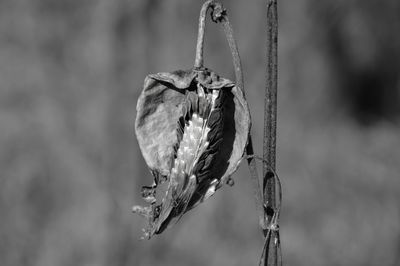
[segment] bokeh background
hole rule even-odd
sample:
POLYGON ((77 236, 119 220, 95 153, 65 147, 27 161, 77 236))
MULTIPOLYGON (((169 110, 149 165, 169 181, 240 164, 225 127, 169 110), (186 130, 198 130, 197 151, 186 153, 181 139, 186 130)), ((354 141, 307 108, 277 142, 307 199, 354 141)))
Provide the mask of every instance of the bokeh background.
MULTIPOLYGON (((139 194, 141 186, 151 183, 151 176, 139 151, 133 128, 136 102, 146 74, 190 68, 193 64, 199 11, 203 0, 182 0, 0 0, 0 266, 30 265, 37 266, 214 265, 258 265, 263 241, 259 230, 247 165, 243 164, 234 176, 235 187, 225 187, 204 203, 185 215, 179 224, 149 241, 139 241, 145 220, 131 213, 131 205, 143 203, 139 194)), ((396 0, 281 0, 279 4, 279 101, 277 168, 283 184, 283 206, 281 218, 282 247, 285 265, 400 265, 400 48, 400 2, 396 0)), ((256 153, 261 154, 265 68, 266 0, 239 1, 225 0, 243 60, 247 97, 251 107, 256 153)), ((234 78, 229 50, 220 26, 208 22, 207 28, 205 58, 206 66, 226 77, 234 78)))

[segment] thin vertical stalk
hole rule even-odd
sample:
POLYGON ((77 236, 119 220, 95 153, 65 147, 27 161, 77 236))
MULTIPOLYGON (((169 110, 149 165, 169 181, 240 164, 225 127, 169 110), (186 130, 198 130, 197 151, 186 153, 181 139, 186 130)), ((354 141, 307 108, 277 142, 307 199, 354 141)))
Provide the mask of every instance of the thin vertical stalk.
POLYGON ((266 246, 264 252, 269 254, 264 254, 262 260, 262 265, 266 265, 273 266, 281 264, 280 255, 280 251, 279 238, 279 229, 271 230, 271 226, 277 226, 278 221, 273 220, 278 219, 279 214, 276 214, 277 209, 275 168, 276 170, 276 137, 277 115, 277 53, 278 29, 277 0, 267 0, 267 30, 266 53, 267 64, 266 67, 266 83, 265 94, 264 117, 263 159, 265 162, 263 165, 263 188, 264 204, 268 221, 268 229, 264 230, 264 234, 267 238, 266 246), (268 239, 271 235, 275 238, 271 243, 268 239))
MULTIPOLYGON (((275 171, 276 165, 276 136, 277 114, 277 26, 278 28, 277 19, 277 4, 276 0, 268 0, 267 15, 267 34, 266 55, 267 59, 266 74, 266 82, 264 108, 264 130, 263 153, 263 158, 266 162, 263 167, 263 171, 266 193, 264 199, 268 206, 274 209, 275 205, 275 188, 273 174, 269 169, 269 168, 275 171)), ((272 218, 272 215, 267 215, 271 218, 272 218)))

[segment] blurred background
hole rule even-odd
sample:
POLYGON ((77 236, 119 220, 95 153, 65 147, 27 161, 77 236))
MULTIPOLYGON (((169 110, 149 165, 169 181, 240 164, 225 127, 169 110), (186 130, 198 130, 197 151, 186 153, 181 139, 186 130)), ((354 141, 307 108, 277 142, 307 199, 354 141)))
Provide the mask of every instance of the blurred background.
MULTIPOLYGON (((152 178, 139 151, 134 132, 135 106, 146 74, 190 68, 193 64, 199 11, 203 0, 80 0, 0 0, 0 265, 68 266, 183 265, 258 265, 263 242, 258 225, 248 169, 244 163, 234 175, 235 187, 222 187, 212 198, 185 215, 179 224, 148 241, 139 241, 145 220, 131 213, 131 205, 144 203, 139 196, 141 186, 151 184, 152 178)), ((400 2, 396 0, 301 0, 293 1, 281 0, 279 4, 279 67, 277 168, 283 185, 283 207, 280 217, 284 265, 400 265, 400 34, 400 2)), ((247 95, 253 118, 252 131, 257 154, 262 154, 263 101, 265 73, 266 0, 239 1, 225 0, 224 4, 232 22, 243 62, 247 95)), ((205 65, 225 77, 234 79, 230 55, 221 27, 207 21, 205 65)))

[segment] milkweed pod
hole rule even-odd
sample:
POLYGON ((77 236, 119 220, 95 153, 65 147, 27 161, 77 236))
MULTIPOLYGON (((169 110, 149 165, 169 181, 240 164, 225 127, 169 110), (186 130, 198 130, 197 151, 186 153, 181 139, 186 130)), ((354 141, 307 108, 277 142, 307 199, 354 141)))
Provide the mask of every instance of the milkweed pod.
MULTIPOLYGON (((250 118, 248 105, 241 90, 230 80, 220 77, 216 73, 204 68, 185 71, 180 70, 170 73, 161 73, 148 75, 144 82, 144 87, 137 103, 137 115, 135 125, 136 134, 141 152, 154 178, 154 184, 150 187, 144 187, 142 194, 146 201, 151 203, 150 208, 146 208, 146 216, 148 220, 148 226, 145 230, 145 235, 148 239, 154 234, 159 234, 170 224, 178 220, 186 212, 210 196, 225 183, 236 170, 243 156, 250 129, 250 118)), ((139 213, 144 209, 135 205, 134 210, 139 213)))

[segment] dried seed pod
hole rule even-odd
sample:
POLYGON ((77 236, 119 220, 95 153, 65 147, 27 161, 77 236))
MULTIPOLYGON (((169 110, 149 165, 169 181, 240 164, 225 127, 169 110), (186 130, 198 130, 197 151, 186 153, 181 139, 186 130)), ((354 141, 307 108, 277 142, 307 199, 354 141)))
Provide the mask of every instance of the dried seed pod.
POLYGON ((230 26, 227 29, 227 38, 233 53, 236 78, 240 87, 236 86, 232 81, 220 77, 214 72, 203 67, 203 47, 206 11, 212 7, 212 19, 216 22, 223 22, 224 26, 229 25, 225 10, 220 3, 210 0, 204 3, 200 12, 198 37, 195 62, 193 69, 186 71, 179 70, 171 73, 160 73, 146 76, 144 87, 137 104, 137 114, 135 128, 139 145, 145 160, 154 177, 153 185, 142 189, 142 195, 146 202, 151 203, 149 207, 134 206, 133 211, 142 215, 148 219, 148 227, 144 230, 146 239, 153 235, 161 233, 167 226, 180 219, 183 214, 215 193, 224 183, 233 184, 230 177, 237 168, 243 156, 247 143, 250 127, 250 118, 248 106, 243 94, 243 82, 239 57, 230 26))
POLYGON ((143 90, 138 100, 135 128, 140 148, 146 162, 154 177, 154 184, 150 187, 143 187, 142 194, 145 200, 151 203, 150 207, 134 207, 134 211, 147 217, 149 225, 145 230, 145 237, 149 238, 154 234, 160 234, 173 220, 178 220, 184 213, 212 195, 222 184, 226 183, 237 168, 243 156, 250 128, 250 118, 248 106, 240 89, 232 81, 220 77, 215 73, 204 68, 192 70, 153 74, 146 77, 143 90))

